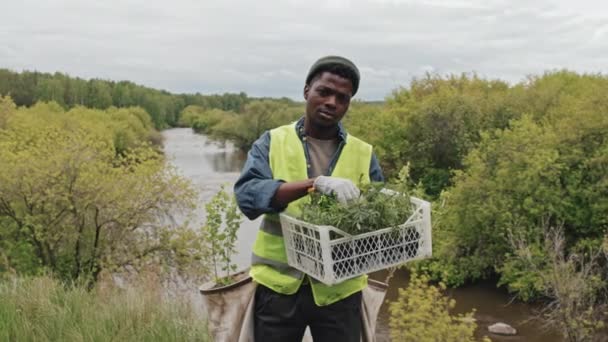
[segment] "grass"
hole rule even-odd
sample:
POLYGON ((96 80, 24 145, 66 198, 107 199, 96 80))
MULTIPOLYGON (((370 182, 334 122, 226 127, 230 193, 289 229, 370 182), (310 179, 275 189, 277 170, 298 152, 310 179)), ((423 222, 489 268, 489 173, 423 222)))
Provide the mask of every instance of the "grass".
POLYGON ((97 288, 91 291, 81 286, 65 286, 48 275, 30 278, 14 277, 0 280, 0 341, 164 341, 209 341, 204 321, 195 315, 190 306, 185 303, 163 299, 160 290, 152 286, 142 286, 125 289, 109 288, 97 288))

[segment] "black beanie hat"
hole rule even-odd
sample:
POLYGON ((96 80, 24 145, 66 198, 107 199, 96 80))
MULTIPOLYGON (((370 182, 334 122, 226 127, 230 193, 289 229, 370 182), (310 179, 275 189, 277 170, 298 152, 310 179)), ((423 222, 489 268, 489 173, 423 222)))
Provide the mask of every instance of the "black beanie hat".
POLYGON ((309 71, 306 80, 306 84, 309 85, 313 77, 320 71, 325 71, 326 68, 333 66, 338 65, 350 70, 354 74, 355 78, 351 80, 353 89, 352 95, 354 96, 358 89, 360 77, 360 74, 358 69, 353 62, 343 57, 337 56, 325 56, 316 61, 312 66, 309 71))

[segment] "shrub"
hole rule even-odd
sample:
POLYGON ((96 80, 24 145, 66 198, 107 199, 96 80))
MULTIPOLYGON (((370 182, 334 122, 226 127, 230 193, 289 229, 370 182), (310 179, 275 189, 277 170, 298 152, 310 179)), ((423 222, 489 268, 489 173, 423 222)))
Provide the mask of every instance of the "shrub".
POLYGON ((35 274, 45 269, 64 279, 89 278, 92 283, 103 269, 138 268, 148 262, 162 261, 177 267, 178 256, 189 255, 196 257, 197 249, 187 245, 174 243, 186 230, 180 229, 168 219, 171 213, 192 209, 196 195, 189 182, 177 174, 176 170, 168 166, 158 152, 143 141, 151 128, 149 120, 138 119, 136 115, 146 115, 142 110, 114 109, 103 111, 78 107, 66 113, 57 104, 38 104, 31 108, 12 109, 5 127, 0 129, 0 247, 7 265, 19 272, 35 274), (109 126, 106 121, 108 114, 115 118, 109 126), (127 132, 118 134, 120 145, 118 149, 116 132, 127 132))
MULTIPOLYGON (((455 307, 455 300, 448 298, 441 292, 445 290, 445 285, 441 283, 437 286, 430 285, 428 276, 420 275, 412 273, 408 287, 404 289, 400 289, 397 301, 390 303, 389 309, 390 315, 389 321, 390 333, 392 341, 407 342, 475 342, 474 333, 477 326, 473 317, 474 311, 465 314, 453 315, 449 312, 455 307)), ((487 337, 483 341, 490 341, 487 337)))
POLYGON ((605 336, 601 332, 608 318, 608 306, 605 283, 602 279, 605 271, 601 258, 608 255, 601 248, 597 248, 588 255, 571 253, 567 256, 565 247, 566 242, 562 228, 542 227, 543 233, 543 241, 537 243, 528 241, 523 237, 514 237, 511 241, 516 252, 512 257, 513 262, 518 262, 521 268, 527 269, 526 275, 530 274, 534 275, 533 281, 538 284, 535 288, 548 300, 544 302, 539 316, 547 325, 558 327, 568 342, 596 341, 605 340, 605 336), (542 253, 543 257, 537 257, 542 253))

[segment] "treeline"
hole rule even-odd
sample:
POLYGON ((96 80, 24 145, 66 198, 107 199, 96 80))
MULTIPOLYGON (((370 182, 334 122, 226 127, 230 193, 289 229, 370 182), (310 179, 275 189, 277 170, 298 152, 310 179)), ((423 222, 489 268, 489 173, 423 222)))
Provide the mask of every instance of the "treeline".
POLYGON ((250 100, 245 93, 216 95, 188 94, 173 94, 169 92, 146 87, 127 81, 118 82, 98 79, 87 80, 57 72, 53 74, 47 73, 24 71, 19 73, 4 69, 0 69, 0 96, 10 96, 17 106, 31 106, 40 101, 46 102, 53 101, 67 109, 77 106, 100 109, 106 109, 112 106, 120 108, 138 106, 144 108, 149 114, 155 127, 158 129, 175 126, 178 122, 180 113, 186 106, 195 105, 208 109, 218 109, 227 111, 240 112, 250 100))

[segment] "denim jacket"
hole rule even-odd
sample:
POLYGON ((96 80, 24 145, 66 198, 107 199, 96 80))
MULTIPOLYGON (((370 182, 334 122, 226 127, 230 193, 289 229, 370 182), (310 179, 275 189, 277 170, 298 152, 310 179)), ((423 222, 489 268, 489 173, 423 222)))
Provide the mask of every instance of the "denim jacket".
MULTIPOLYGON (((273 197, 278 188, 285 181, 278 179, 274 179, 269 164, 270 132, 266 131, 252 146, 241 174, 234 187, 234 190, 237 202, 241 210, 248 218, 252 220, 263 214, 270 213, 277 213, 282 211, 286 208, 273 208, 270 204, 273 197)), ((372 182, 383 182, 384 178, 378 160, 372 152, 369 175, 372 182)), ((328 171, 334 169, 346 140, 346 132, 340 122, 339 127, 339 141, 338 148, 329 165, 328 171)), ((310 164, 309 151, 304 132, 304 117, 301 117, 296 124, 297 131, 304 148, 307 164, 310 164)))

